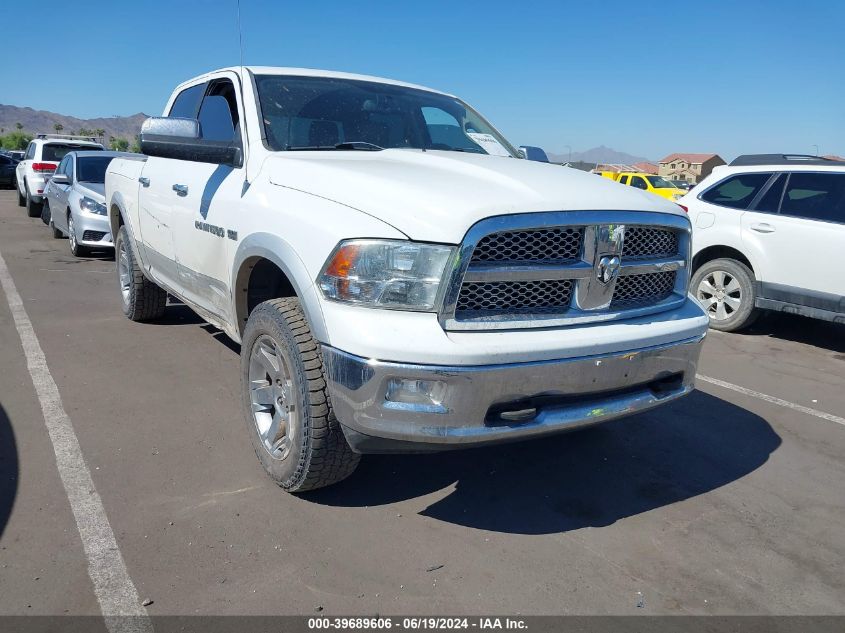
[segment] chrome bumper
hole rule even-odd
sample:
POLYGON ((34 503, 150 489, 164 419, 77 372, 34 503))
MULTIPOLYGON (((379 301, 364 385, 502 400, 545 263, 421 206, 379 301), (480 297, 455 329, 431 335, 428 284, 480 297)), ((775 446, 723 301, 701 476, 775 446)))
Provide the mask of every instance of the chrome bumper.
POLYGON ((455 367, 394 363, 361 358, 327 346, 322 348, 330 393, 334 410, 353 449, 363 453, 428 451, 521 439, 576 429, 647 410, 692 392, 703 336, 667 345, 609 355, 501 365, 455 367), (387 400, 391 379, 442 382, 439 401, 433 404, 409 404, 387 400))

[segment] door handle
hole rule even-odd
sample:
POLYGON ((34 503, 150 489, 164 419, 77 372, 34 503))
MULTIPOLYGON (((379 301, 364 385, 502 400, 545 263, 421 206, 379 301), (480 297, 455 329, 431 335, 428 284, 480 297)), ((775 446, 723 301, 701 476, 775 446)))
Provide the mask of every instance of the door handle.
POLYGON ((775 227, 770 224, 763 222, 759 223, 752 223, 750 226, 751 229, 759 233, 772 233, 776 231, 775 227))
POLYGON ((183 197, 188 195, 188 186, 180 184, 175 184, 171 187, 179 196, 183 197))
POLYGON ((141 176, 142 177, 138 177, 138 182, 144 187, 149 187, 150 183, 150 182, 149 178, 141 176))

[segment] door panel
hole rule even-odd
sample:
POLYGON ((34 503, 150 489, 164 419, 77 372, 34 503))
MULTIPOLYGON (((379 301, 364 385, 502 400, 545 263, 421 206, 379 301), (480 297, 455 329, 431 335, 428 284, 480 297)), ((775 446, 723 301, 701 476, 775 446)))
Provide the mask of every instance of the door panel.
POLYGON ((149 185, 138 187, 140 236, 151 276, 158 281, 175 291, 179 291, 175 260, 175 253, 172 232, 172 215, 177 196, 172 189, 175 174, 191 170, 196 163, 185 161, 149 156, 146 161, 142 173, 143 178, 148 179, 149 185))
POLYGON ((742 240, 759 253, 765 272, 764 281, 781 286, 845 296, 845 281, 837 271, 841 270, 841 254, 845 249, 845 174, 801 172, 794 172, 789 175, 785 188, 776 203, 762 201, 757 207, 768 208, 779 207, 779 213, 768 213, 758 210, 744 212, 742 220, 742 240), (815 218, 824 218, 832 221, 824 221, 815 218))
POLYGON ((180 287, 184 290, 186 298, 207 310, 228 320, 231 301, 229 294, 230 260, 229 246, 234 243, 230 238, 232 210, 238 208, 243 184, 243 170, 226 166, 202 163, 196 163, 190 172, 182 172, 171 177, 172 184, 184 185, 187 189, 186 195, 176 197, 172 210, 173 234, 180 287))

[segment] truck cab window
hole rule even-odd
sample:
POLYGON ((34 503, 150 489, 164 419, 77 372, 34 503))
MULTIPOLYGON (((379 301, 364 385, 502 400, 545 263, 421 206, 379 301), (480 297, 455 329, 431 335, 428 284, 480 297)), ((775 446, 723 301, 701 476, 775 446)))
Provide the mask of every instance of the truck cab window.
POLYGON ((169 117, 190 118, 196 118, 199 105, 206 88, 206 83, 201 83, 182 90, 176 98, 168 114, 169 117))
POLYGON ((630 176, 630 185, 636 188, 644 190, 649 189, 645 181, 642 177, 636 176, 630 176))
POLYGON ((233 84, 228 81, 222 81, 212 86, 203 100, 198 116, 201 126, 203 139, 217 141, 236 141, 239 137, 237 103, 233 84))

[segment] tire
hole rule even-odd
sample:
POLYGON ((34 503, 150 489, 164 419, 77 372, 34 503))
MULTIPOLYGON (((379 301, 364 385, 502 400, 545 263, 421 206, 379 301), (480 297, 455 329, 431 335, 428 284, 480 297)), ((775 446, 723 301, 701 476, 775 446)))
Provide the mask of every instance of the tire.
POLYGON ((27 211, 28 217, 35 218, 41 216, 41 208, 44 203, 36 203, 31 196, 27 187, 25 198, 25 204, 27 211))
POLYGON ((17 178, 15 178, 14 183, 17 194, 18 200, 18 207, 26 207, 26 200, 25 196, 21 194, 20 189, 18 185, 17 178))
POLYGON ((50 225, 51 230, 52 234, 53 239, 60 239, 65 236, 64 235, 61 230, 55 227, 55 225, 51 218, 50 225))
POLYGON ((325 378, 319 344, 312 336, 309 325, 297 298, 279 298, 260 303, 250 315, 244 333, 241 350, 242 403, 252 444, 259 461, 273 481, 288 492, 303 492, 335 484, 349 476, 359 464, 360 456, 352 451, 333 412, 325 378), (263 436, 259 426, 265 429, 263 436))
POLYGON ((731 259, 716 259, 703 264, 692 276, 690 290, 701 303, 710 318, 710 328, 721 331, 732 332, 748 327, 759 317, 760 311, 755 305, 756 294, 754 273, 741 262, 731 259))
POLYGON ((72 254, 77 257, 84 257, 88 255, 91 250, 79 244, 77 240, 74 225, 72 214, 69 211, 67 217, 68 235, 69 245, 72 254))
POLYGON ((49 202, 45 199, 44 203, 42 204, 41 217, 43 223, 49 226, 51 223, 51 212, 49 202))
POLYGON ((167 293, 154 283, 145 277, 137 262, 132 241, 125 226, 120 226, 115 242, 115 256, 119 287, 121 292, 123 314, 131 320, 140 322, 154 320, 161 317, 166 309, 167 293))

